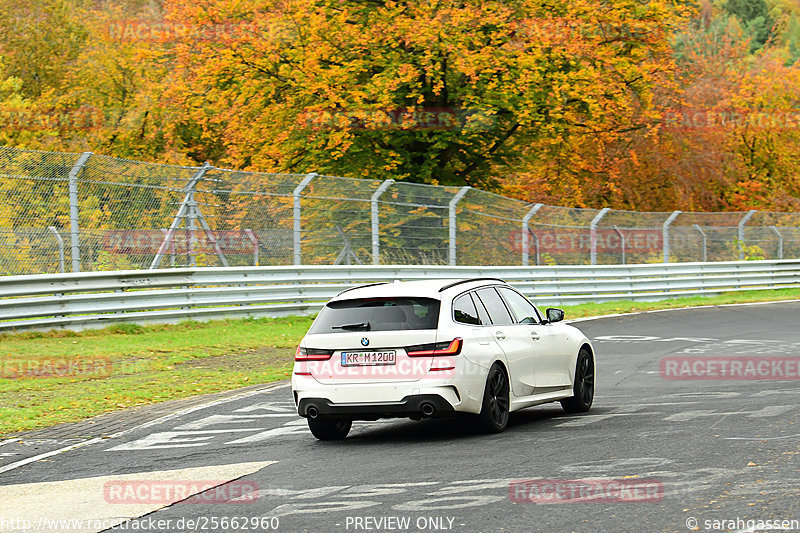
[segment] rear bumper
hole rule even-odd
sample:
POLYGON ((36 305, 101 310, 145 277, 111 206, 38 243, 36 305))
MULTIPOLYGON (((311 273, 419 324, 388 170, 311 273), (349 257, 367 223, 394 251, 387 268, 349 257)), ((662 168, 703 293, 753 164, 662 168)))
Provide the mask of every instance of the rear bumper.
POLYGON ((453 405, 440 395, 434 394, 409 395, 396 402, 365 403, 334 403, 327 399, 310 397, 300 399, 298 407, 298 414, 302 417, 309 417, 309 408, 316 411, 318 416, 338 416, 361 420, 375 420, 381 418, 391 418, 421 416, 434 417, 452 415, 455 411, 453 405))

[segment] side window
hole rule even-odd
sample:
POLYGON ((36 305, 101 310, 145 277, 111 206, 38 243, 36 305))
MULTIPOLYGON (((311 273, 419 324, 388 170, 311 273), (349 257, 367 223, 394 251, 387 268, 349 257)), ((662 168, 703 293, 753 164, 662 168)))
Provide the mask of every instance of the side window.
POLYGON ((477 310, 473 301, 469 294, 465 294, 455 299, 453 303, 453 316, 455 321, 461 323, 465 324, 480 325, 481 323, 477 310))
POLYGON ((477 309, 481 324, 487 326, 491 325, 491 321, 489 317, 488 313, 485 307, 478 297, 475 292, 471 292, 470 294, 473 301, 477 309))
POLYGON ((497 325, 511 325, 515 323, 499 295, 494 288, 486 288, 477 290, 477 295, 488 311, 492 324, 497 325))
POLYGON ((503 297, 517 319, 517 322, 523 324, 535 324, 541 321, 540 317, 535 307, 523 296, 511 289, 502 287, 497 289, 503 297))

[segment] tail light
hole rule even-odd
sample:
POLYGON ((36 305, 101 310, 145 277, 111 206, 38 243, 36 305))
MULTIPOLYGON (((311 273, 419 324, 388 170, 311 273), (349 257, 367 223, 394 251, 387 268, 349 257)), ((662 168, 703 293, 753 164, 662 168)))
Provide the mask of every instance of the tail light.
POLYGON ((298 346, 295 356, 295 361, 323 361, 328 360, 332 357, 334 350, 317 349, 311 348, 306 348, 298 346))
POLYGON ((463 343, 463 338, 457 338, 450 341, 409 346, 405 348, 406 352, 409 357, 454 356, 460 353, 463 343))

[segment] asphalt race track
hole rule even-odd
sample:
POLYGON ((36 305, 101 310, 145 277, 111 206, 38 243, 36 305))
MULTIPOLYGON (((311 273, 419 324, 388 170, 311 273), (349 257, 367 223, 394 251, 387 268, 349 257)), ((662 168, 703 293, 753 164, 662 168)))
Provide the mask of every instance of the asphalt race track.
POLYGON ((598 381, 594 407, 587 415, 568 416, 554 403, 513 414, 507 432, 495 435, 475 435, 470 419, 421 421, 397 420, 356 423, 346 441, 316 442, 295 412, 286 382, 180 412, 112 436, 94 435, 65 439, 9 439, 0 443, 0 531, 98 531, 120 522, 119 531, 310 531, 596 532, 765 531, 768 521, 790 521, 788 530, 800 531, 800 389, 796 366, 800 353, 800 301, 759 305, 699 308, 583 321, 576 324, 593 340, 597 354, 598 381), (757 358, 773 361, 756 378, 741 367, 736 379, 708 379, 722 371, 706 363, 708 357, 729 361, 757 358), (693 379, 667 374, 667 361, 704 361, 703 372, 691 366, 693 379))

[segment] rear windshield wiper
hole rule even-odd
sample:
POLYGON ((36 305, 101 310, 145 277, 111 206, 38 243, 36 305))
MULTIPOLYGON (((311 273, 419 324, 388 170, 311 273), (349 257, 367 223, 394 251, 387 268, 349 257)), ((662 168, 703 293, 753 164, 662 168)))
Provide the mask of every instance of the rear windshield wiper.
POLYGON ((369 331, 370 329, 370 322, 360 322, 362 323, 346 324, 337 326, 333 326, 331 329, 336 329, 357 330, 361 330, 361 329, 369 331))

